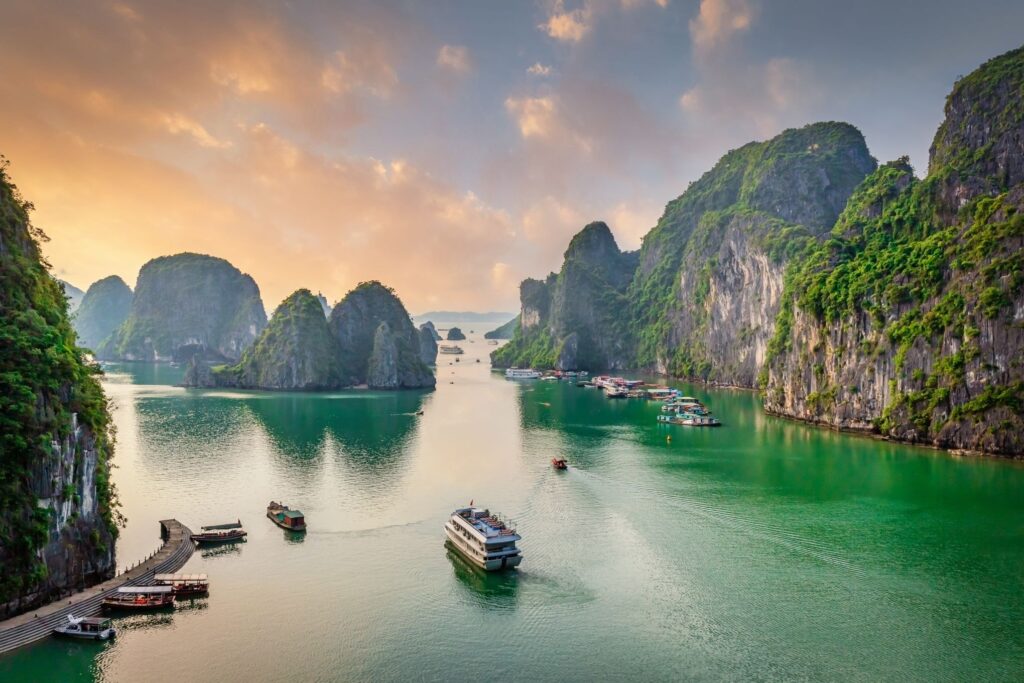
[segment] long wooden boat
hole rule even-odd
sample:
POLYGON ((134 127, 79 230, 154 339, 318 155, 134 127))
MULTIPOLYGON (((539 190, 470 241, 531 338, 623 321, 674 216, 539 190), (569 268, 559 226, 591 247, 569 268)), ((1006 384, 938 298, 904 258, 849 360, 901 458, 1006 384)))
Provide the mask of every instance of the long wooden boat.
POLYGON ((306 531, 306 526, 303 513, 298 510, 294 510, 281 503, 271 501, 267 508, 267 517, 277 525, 282 528, 292 531, 306 531))
POLYGON ((240 520, 236 522, 203 526, 201 528, 201 533, 193 534, 192 539, 198 544, 205 545, 238 541, 244 539, 248 534, 243 530, 240 520))
POLYGON ((104 609, 113 609, 125 611, 147 611, 173 607, 175 599, 172 587, 164 585, 162 586, 125 586, 118 588, 116 593, 104 598, 101 604, 104 609))
POLYGON ((171 586, 173 594, 177 597, 194 597, 208 594, 209 590, 209 583, 207 574, 202 573, 200 574, 157 574, 153 577, 157 585, 166 585, 171 586))

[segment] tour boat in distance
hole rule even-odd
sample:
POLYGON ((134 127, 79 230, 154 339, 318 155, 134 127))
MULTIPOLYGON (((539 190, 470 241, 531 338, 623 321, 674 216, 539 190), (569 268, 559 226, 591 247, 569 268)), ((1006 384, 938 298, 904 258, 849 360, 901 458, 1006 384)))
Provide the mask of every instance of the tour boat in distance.
POLYGON ((531 369, 513 368, 515 367, 506 369, 505 376, 508 379, 537 379, 543 376, 541 372, 531 369))
POLYGON ((551 463, 554 469, 559 470, 568 470, 568 465, 566 459, 556 458, 552 458, 551 463))
POLYGON ((518 566, 522 559, 521 551, 517 547, 515 543, 521 539, 509 522, 501 520, 496 514, 492 516, 489 510, 470 506, 453 511, 450 518, 445 524, 445 531, 453 547, 471 563, 487 571, 494 571, 518 566))
POLYGON ((167 585, 158 586, 120 586, 115 593, 104 598, 101 603, 102 607, 106 609, 115 609, 129 611, 146 611, 173 607, 175 599, 172 586, 167 585))
POLYGON ((440 354, 458 355, 464 353, 463 349, 457 345, 440 345, 438 350, 440 354))
POLYGON ((53 629, 54 634, 82 639, 101 640, 106 640, 115 636, 116 631, 108 618, 82 618, 68 615, 68 624, 58 626, 53 629))
POLYGON ((710 427, 714 427, 721 426, 721 422, 715 418, 709 415, 700 415, 692 413, 682 412, 670 415, 660 415, 656 417, 658 421, 664 423, 687 426, 710 427))
POLYGON ((230 542, 242 540, 248 535, 243 529, 240 520, 230 523, 202 526, 201 533, 196 534, 192 534, 192 540, 201 545, 230 542))
POLYGON ((281 528, 292 531, 306 531, 306 526, 303 513, 298 510, 294 510, 281 503, 271 501, 267 508, 267 517, 281 528))

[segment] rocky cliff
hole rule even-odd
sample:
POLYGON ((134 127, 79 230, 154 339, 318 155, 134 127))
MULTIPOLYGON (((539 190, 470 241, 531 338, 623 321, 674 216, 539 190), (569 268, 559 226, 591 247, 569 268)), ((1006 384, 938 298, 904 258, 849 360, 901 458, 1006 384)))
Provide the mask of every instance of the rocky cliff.
POLYGON ((63 291, 68 303, 68 310, 72 315, 76 312, 82 301, 85 293, 81 289, 66 281, 61 279, 57 279, 58 284, 62 287, 63 291))
POLYGON ((608 226, 601 221, 588 225, 574 237, 564 255, 563 266, 558 274, 551 274, 545 281, 525 280, 520 287, 522 306, 519 327, 508 344, 492 353, 492 363, 498 367, 521 366, 555 367, 566 370, 624 367, 632 357, 632 330, 624 313, 629 310, 626 292, 637 265, 637 254, 620 251, 608 226))
POLYGON ((95 349, 126 320, 130 311, 133 295, 131 290, 121 278, 115 275, 104 278, 92 284, 86 292, 78 309, 73 316, 73 323, 81 345, 90 349, 95 349))
POLYGON ((826 243, 818 245, 787 274, 787 287, 765 378, 765 408, 772 412, 838 427, 876 432, 901 440, 1010 455, 1024 454, 1024 105, 1024 47, 993 60, 957 83, 947 101, 946 116, 932 145, 928 176, 918 181, 905 159, 884 165, 858 188, 826 243))
POLYGON ((106 399, 95 376, 99 371, 85 362, 70 322, 63 289, 42 265, 37 241, 44 235, 29 223, 28 206, 8 179, 6 162, 0 168, 0 400, 0 617, 50 600, 62 591, 90 585, 111 576, 114 571, 114 540, 117 535, 115 497, 109 478, 113 450, 106 399))
POLYGON ((520 324, 520 316, 517 316, 501 326, 484 334, 485 339, 512 339, 520 324))
POLYGON ((420 355, 421 359, 426 365, 435 365, 438 352, 438 346, 437 342, 440 337, 430 320, 420 326, 418 330, 420 355))
POLYGON ((329 322, 331 330, 340 345, 342 374, 346 384, 353 385, 367 384, 382 388, 411 388, 435 386, 435 376, 420 356, 420 334, 413 324, 406 309, 392 290, 377 281, 360 283, 333 308, 329 322), (382 368, 394 364, 393 372, 382 368))
POLYGON ((638 273, 629 291, 638 337, 634 364, 676 376, 728 385, 753 387, 764 360, 780 301, 786 262, 806 243, 818 239, 831 228, 853 190, 876 166, 859 131, 846 123, 825 122, 785 131, 767 142, 751 143, 728 153, 681 196, 669 204, 658 224, 643 240, 638 273))
POLYGON ((466 337, 459 327, 451 327, 447 332, 446 340, 451 341, 461 341, 466 339, 466 337))
POLYGON ((198 354, 205 359, 219 361, 238 361, 245 349, 255 341, 266 324, 266 316, 258 287, 253 279, 222 259, 193 253, 155 258, 140 269, 135 295, 128 318, 97 350, 99 358, 150 361, 183 360, 198 354))
POLYGON ((224 386, 255 389, 310 390, 338 388, 344 385, 341 369, 341 348, 331 332, 320 302, 308 289, 301 289, 288 296, 276 309, 269 323, 255 343, 245 351, 240 362, 234 365, 214 367, 208 370, 197 358, 193 360, 186 374, 184 385, 189 386, 224 386))

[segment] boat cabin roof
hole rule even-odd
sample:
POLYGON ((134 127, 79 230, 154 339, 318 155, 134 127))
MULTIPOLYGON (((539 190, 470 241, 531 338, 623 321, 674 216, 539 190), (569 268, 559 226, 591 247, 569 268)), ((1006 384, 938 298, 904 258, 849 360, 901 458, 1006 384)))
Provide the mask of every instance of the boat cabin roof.
POLYGON ((208 577, 206 573, 199 573, 197 574, 155 574, 154 579, 158 582, 171 582, 175 583, 190 582, 208 582, 208 577))
POLYGON ((117 590, 118 593, 127 594, 148 594, 169 593, 174 589, 170 586, 164 585, 158 586, 135 586, 119 587, 117 590))
POLYGON ((456 514, 461 517, 488 539, 495 538, 502 536, 512 536, 516 535, 515 529, 508 526, 500 520, 492 517, 489 510, 473 507, 456 510, 456 514))
POLYGON ((278 511, 278 514, 282 514, 287 517, 292 518, 303 518, 304 516, 302 512, 297 510, 293 510, 289 509, 290 510, 286 510, 278 511))

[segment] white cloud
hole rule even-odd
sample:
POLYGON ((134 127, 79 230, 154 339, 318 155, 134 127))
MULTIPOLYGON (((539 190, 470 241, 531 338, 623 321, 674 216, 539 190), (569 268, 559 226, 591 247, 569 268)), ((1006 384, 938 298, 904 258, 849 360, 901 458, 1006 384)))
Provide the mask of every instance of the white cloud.
POLYGON ((344 51, 337 51, 321 70, 321 84, 328 91, 335 94, 344 94, 358 89, 365 90, 379 97, 387 97, 398 83, 397 74, 390 62, 380 52, 360 50, 353 56, 344 51))
POLYGON ((751 26, 754 18, 754 10, 749 0, 701 0, 698 16, 690 21, 689 28, 695 53, 699 55, 706 54, 728 41, 734 34, 745 31, 751 26))
POLYGON ((537 137, 541 138, 548 137, 554 131, 556 124, 556 105, 551 97, 526 97, 520 98, 508 97, 505 102, 506 109, 513 115, 523 138, 537 137))
POLYGON ((471 69, 471 63, 467 47, 444 44, 439 50, 436 61, 438 66, 460 74, 468 73, 471 69))
POLYGON ((163 116, 163 125, 169 133, 174 134, 184 133, 189 135, 202 147, 223 149, 229 147, 231 143, 217 139, 212 135, 199 123, 180 114, 169 114, 163 116))
POLYGON ((583 7, 566 11, 563 0, 557 0, 553 6, 550 14, 547 20, 539 26, 549 36, 561 41, 575 43, 581 41, 591 28, 592 14, 592 7, 587 3, 583 7))
POLYGON ((537 76, 545 77, 550 75, 552 71, 552 67, 539 63, 541 62, 536 62, 527 69, 527 73, 537 76))

